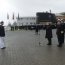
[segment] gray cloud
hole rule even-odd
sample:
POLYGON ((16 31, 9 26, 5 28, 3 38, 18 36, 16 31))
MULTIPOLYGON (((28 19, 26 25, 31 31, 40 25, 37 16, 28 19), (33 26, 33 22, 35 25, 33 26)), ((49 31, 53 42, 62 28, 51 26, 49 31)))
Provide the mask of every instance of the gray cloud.
MULTIPOLYGON (((20 13, 20 16, 35 16, 36 15, 36 11, 37 12, 49 11, 51 9, 52 12, 55 13, 64 12, 65 10, 64 5, 65 7, 65 0, 1 0, 0 1, 2 1, 6 4, 9 4, 7 6, 7 10, 4 4, 3 5, 4 7, 3 8, 0 6, 0 15, 4 15, 3 17, 4 19, 4 16, 6 16, 5 12, 6 14, 7 12, 12 16, 13 11, 17 16, 18 12, 20 13), (5 2, 6 2, 7 3, 5 3, 5 2), (4 10, 4 8, 5 8, 5 9, 4 10), (2 9, 2 10, 1 11, 1 9, 2 9), (3 13, 5 14, 2 14, 3 13)), ((3 4, 0 3, 1 6, 3 4)), ((2 17, 3 16, 0 16, 1 19, 2 17)))
POLYGON ((9 3, 17 8, 19 12, 20 12, 24 15, 26 14, 26 15, 30 14, 28 15, 32 14, 33 16, 34 12, 41 11, 47 11, 48 9, 48 12, 50 8, 52 11, 53 12, 61 12, 65 11, 64 6, 65 6, 65 2, 64 4, 65 0, 10 0, 9 3), (24 13, 25 14, 23 14, 23 13, 24 13))

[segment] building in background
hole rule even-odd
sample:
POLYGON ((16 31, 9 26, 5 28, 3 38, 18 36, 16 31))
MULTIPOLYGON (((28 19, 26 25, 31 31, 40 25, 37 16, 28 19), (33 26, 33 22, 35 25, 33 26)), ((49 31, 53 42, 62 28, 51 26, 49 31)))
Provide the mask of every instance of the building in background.
MULTIPOLYGON (((21 26, 30 25, 35 25, 36 23, 36 17, 19 17, 15 18, 17 19, 17 26, 21 26)), ((55 14, 57 20, 58 19, 60 19, 58 18, 65 20, 65 16, 58 13, 55 14)))
POLYGON ((17 25, 20 26, 31 25, 35 25, 36 23, 36 17, 21 17, 17 18, 17 25))
MULTIPOLYGON (((35 28, 37 21, 37 17, 30 17, 32 16, 28 17, 20 17, 18 13, 18 15, 17 19, 16 17, 17 21, 16 24, 17 22, 17 27, 20 29, 26 29, 35 28)), ((60 19, 58 18, 65 20, 65 16, 61 14, 57 13, 55 15, 56 19, 60 19)), ((57 22, 55 20, 52 21, 57 22)), ((42 23, 41 22, 41 24, 42 24, 42 23)))
POLYGON ((46 23, 51 22, 53 24, 57 22, 57 21, 56 17, 54 13, 44 12, 38 12, 36 13, 37 23, 40 24, 46 25, 46 23))
POLYGON ((65 22, 65 15, 63 15, 59 13, 55 14, 57 19, 59 19, 59 18, 64 20, 65 22))
POLYGON ((19 29, 31 29, 35 27, 36 21, 36 17, 19 17, 15 18, 17 19, 17 25, 19 29))

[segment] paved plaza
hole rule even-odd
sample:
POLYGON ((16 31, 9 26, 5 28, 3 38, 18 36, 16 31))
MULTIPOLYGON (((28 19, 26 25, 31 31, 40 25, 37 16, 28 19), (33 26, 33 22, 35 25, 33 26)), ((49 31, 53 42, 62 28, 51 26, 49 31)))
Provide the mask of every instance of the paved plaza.
POLYGON ((0 49, 0 65, 65 65, 65 43, 62 48, 59 48, 57 47, 58 43, 56 35, 56 31, 54 28, 53 33, 52 45, 51 46, 45 45, 47 44, 47 40, 45 38, 45 30, 41 30, 40 33, 40 35, 35 35, 35 31, 33 30, 29 31, 31 30, 26 30, 28 31, 24 30, 12 31, 6 31, 6 36, 5 40, 6 44, 6 49, 0 49), (39 41, 41 43, 39 46, 39 41))

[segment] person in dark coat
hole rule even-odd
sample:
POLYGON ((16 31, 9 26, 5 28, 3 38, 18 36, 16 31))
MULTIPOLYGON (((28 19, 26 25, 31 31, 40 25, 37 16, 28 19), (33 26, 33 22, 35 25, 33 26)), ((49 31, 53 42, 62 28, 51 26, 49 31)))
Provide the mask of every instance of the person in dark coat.
POLYGON ((4 25, 3 27, 4 22, 2 20, 0 23, 0 47, 1 49, 5 49, 5 44, 4 40, 5 34, 4 25))
POLYGON ((35 31, 38 36, 39 30, 39 26, 40 25, 36 24, 35 31))
POLYGON ((50 22, 49 21, 46 25, 46 33, 45 38, 49 39, 48 40, 48 44, 46 45, 51 45, 52 43, 52 27, 50 22))
POLYGON ((62 42, 64 45, 64 28, 65 30, 64 26, 64 22, 65 21, 61 20, 61 29, 63 32, 63 37, 62 42))
POLYGON ((59 43, 58 47, 62 47, 62 46, 64 42, 64 23, 62 21, 58 21, 57 24, 57 28, 56 35, 57 33, 58 43, 59 43))

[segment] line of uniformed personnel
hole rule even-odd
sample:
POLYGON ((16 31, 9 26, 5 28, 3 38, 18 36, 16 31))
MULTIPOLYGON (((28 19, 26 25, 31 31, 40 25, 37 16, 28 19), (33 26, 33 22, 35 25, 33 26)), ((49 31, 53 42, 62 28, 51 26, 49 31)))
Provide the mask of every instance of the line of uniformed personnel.
MULTIPOLYGON (((62 20, 58 20, 56 25, 57 29, 56 27, 56 33, 58 41, 59 44, 56 46, 61 47, 62 47, 62 46, 64 43, 64 27, 65 29, 64 25, 64 21, 62 20)), ((46 31, 45 38, 47 38, 48 42, 47 46, 48 45, 52 45, 52 39, 53 35, 52 34, 52 26, 51 22, 47 22, 46 25, 46 31)), ((36 27, 36 29, 38 33, 38 29, 36 27)))

